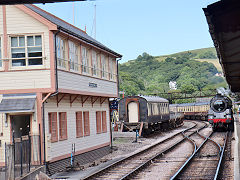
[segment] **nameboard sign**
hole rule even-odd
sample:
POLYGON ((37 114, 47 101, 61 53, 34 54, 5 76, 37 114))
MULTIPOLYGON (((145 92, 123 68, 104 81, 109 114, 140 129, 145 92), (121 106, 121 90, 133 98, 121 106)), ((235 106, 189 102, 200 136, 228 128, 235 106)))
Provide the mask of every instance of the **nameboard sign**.
POLYGON ((97 88, 97 84, 95 83, 89 83, 89 87, 96 88, 97 88))

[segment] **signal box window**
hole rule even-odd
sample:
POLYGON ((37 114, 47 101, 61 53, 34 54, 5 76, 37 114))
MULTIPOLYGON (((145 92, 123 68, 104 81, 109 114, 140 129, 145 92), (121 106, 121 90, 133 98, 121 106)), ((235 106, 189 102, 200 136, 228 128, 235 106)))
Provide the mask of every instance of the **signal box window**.
POLYGON ((30 66, 41 65, 43 64, 42 53, 42 39, 41 35, 33 35, 31 36, 21 36, 11 37, 11 51, 12 65, 13 67, 24 66, 30 66))

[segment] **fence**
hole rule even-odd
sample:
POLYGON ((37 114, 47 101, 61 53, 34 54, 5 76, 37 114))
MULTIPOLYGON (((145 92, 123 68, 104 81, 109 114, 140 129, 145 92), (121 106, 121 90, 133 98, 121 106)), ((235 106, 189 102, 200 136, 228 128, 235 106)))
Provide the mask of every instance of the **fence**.
POLYGON ((5 179, 13 179, 17 177, 19 177, 29 172, 30 172, 31 168, 32 168, 41 164, 41 153, 40 148, 41 150, 40 141, 40 135, 30 136, 26 135, 28 136, 23 136, 19 138, 14 138, 13 143, 11 144, 5 144, 5 179))

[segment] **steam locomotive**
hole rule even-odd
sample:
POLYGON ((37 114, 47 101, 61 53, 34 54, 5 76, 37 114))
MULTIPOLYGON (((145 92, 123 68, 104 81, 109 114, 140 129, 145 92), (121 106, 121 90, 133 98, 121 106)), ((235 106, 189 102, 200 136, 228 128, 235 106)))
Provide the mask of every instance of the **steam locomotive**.
POLYGON ((208 112, 208 122, 212 125, 213 131, 215 131, 220 128, 223 128, 230 131, 234 131, 234 120, 232 108, 232 102, 230 98, 226 96, 220 95, 222 94, 218 94, 210 100, 210 108, 208 112))

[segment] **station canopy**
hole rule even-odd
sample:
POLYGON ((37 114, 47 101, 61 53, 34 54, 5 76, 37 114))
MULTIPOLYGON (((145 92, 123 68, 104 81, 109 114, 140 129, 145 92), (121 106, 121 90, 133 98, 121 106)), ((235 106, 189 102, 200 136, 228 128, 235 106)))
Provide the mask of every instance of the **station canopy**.
POLYGON ((224 75, 229 86, 232 92, 240 92, 240 1, 236 0, 222 0, 217 2, 210 5, 203 9, 209 26, 209 30, 216 49, 221 66, 222 66, 224 75))
POLYGON ((74 1, 87 1, 85 0, 0 0, 0 5, 6 5, 21 4, 28 4, 41 3, 45 4, 46 3, 63 2, 74 1))

